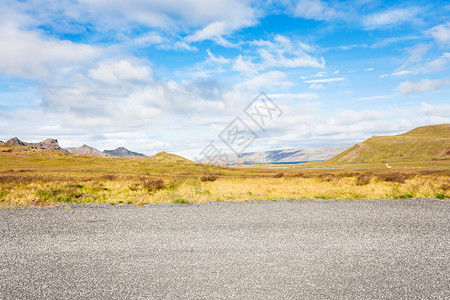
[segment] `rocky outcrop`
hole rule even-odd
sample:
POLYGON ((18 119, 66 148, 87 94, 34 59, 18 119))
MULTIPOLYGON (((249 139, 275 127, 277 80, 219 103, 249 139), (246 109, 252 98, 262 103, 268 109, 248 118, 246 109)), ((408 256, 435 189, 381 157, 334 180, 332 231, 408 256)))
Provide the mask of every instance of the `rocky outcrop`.
POLYGON ((19 146, 24 146, 33 147, 44 150, 54 150, 59 151, 64 153, 68 153, 65 150, 60 147, 57 140, 55 139, 47 139, 41 142, 35 143, 24 142, 19 139, 15 137, 7 141, 7 143, 19 146))
POLYGON ((8 143, 13 144, 19 146, 25 146, 29 144, 25 142, 23 142, 16 137, 15 137, 13 138, 12 138, 5 143, 8 143))

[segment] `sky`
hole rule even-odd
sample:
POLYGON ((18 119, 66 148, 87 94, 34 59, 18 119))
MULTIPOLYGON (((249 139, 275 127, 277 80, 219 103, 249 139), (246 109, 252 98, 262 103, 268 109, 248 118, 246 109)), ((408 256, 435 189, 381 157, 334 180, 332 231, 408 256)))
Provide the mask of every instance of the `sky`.
POLYGON ((0 0, 0 141, 16 136, 28 142, 37 142, 47 138, 57 138, 62 147, 89 145, 101 150, 122 147, 149 155, 162 151, 178 154, 191 159, 198 158, 211 143, 224 152, 233 151, 221 137, 237 118, 256 134, 244 151, 262 151, 344 145, 351 145, 375 135, 388 135, 401 133, 423 125, 450 123, 450 1, 378 1, 374 0, 332 1, 308 0, 254 1, 222 0, 20 0, 0 0), (266 121, 264 128, 257 127, 245 110, 262 92, 280 112, 266 121))

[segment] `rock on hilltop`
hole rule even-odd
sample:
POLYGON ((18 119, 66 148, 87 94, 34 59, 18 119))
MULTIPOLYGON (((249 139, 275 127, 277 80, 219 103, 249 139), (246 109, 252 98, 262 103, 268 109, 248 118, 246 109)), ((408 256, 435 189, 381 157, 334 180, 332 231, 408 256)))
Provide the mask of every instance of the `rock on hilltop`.
POLYGON ((66 151, 60 147, 57 140, 55 139, 47 139, 41 142, 35 143, 24 142, 20 140, 16 137, 15 137, 11 139, 6 142, 15 145, 22 146, 35 147, 44 150, 54 150, 59 151, 64 153, 68 153, 66 151))

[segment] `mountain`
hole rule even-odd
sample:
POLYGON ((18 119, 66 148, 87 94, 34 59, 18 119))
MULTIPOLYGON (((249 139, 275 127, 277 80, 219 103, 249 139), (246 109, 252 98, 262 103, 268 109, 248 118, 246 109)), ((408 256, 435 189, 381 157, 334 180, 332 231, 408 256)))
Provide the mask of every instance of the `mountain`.
MULTIPOLYGON (((299 162, 320 161, 328 159, 348 149, 351 146, 334 146, 332 147, 321 147, 301 149, 278 150, 259 152, 253 152, 237 154, 227 154, 228 164, 253 164, 276 163, 294 163, 299 162)), ((200 162, 208 162, 205 158, 200 162)))
POLYGON ((145 156, 144 154, 140 153, 133 152, 123 147, 120 147, 114 150, 104 150, 103 153, 111 156, 118 157, 140 157, 145 156))
POLYGON ((41 142, 36 143, 32 143, 24 142, 20 140, 16 137, 15 137, 11 139, 6 142, 12 144, 19 146, 23 146, 34 147, 44 150, 54 150, 66 153, 69 153, 63 149, 59 146, 58 141, 55 139, 47 139, 41 142))
POLYGON ((357 164, 380 163, 407 162, 444 161, 450 161, 450 124, 444 124, 440 125, 434 125, 418 127, 406 133, 393 136, 374 136, 361 143, 357 144, 340 154, 324 162, 323 165, 346 165, 357 164))
POLYGON ((78 155, 84 155, 100 157, 112 157, 111 155, 104 153, 95 148, 84 144, 83 146, 79 147, 73 147, 65 148, 65 149, 69 154, 78 155))

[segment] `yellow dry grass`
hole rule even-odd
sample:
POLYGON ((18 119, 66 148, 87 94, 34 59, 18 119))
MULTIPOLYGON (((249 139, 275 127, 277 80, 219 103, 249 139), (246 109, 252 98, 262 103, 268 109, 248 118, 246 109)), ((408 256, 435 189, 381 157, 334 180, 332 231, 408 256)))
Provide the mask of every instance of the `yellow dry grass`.
POLYGON ((120 177, 108 176, 89 177, 71 174, 59 174, 55 176, 28 174, 8 177, 11 181, 1 181, 0 186, 0 204, 17 206, 40 205, 47 205, 60 202, 92 202, 125 203, 140 205, 145 203, 168 202, 188 203, 212 201, 245 201, 257 199, 287 199, 306 198, 329 199, 337 198, 344 199, 379 198, 448 197, 450 186, 450 177, 447 171, 422 170, 417 172, 402 173, 394 170, 380 172, 326 173, 322 171, 311 172, 307 174, 295 174, 287 175, 277 178, 272 175, 251 177, 241 175, 217 177, 215 181, 202 181, 200 177, 185 177, 158 175, 120 177))
POLYGON ((352 199, 369 198, 396 198, 429 197, 448 198, 450 193, 450 169, 358 169, 301 169, 299 165, 289 169, 276 169, 269 167, 259 167, 229 168, 210 165, 197 164, 176 156, 164 153, 148 158, 110 159, 68 155, 53 151, 29 153, 26 147, 15 147, 5 146, 0 148, 0 206, 11 206, 50 205, 54 203, 75 202, 92 202, 125 203, 140 205, 145 203, 166 202, 189 203, 211 201, 246 201, 255 199, 334 198, 352 199))

